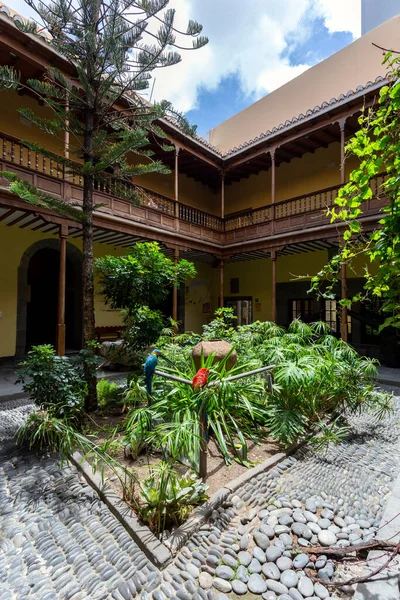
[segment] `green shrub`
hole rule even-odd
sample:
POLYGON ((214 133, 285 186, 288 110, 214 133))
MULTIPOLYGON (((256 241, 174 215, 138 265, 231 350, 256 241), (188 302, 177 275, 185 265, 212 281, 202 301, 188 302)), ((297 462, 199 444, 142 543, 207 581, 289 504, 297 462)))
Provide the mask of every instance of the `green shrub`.
MULTIPOLYGON (((238 367, 244 363, 250 363, 252 368, 275 364, 273 371, 274 383, 272 393, 268 393, 265 386, 256 399, 249 388, 244 394, 243 399, 250 393, 250 404, 257 407, 254 419, 243 419, 245 402, 237 399, 236 394, 255 383, 262 384, 262 377, 239 380, 228 386, 224 384, 219 386, 219 392, 214 391, 213 400, 208 400, 207 412, 211 411, 210 426, 226 459, 242 434, 246 438, 265 425, 271 436, 287 445, 296 441, 315 424, 329 418, 366 408, 380 418, 391 409, 391 402, 387 394, 377 392, 373 385, 377 361, 360 356, 351 346, 330 334, 328 325, 322 322, 306 324, 298 320, 292 321, 287 330, 271 322, 255 322, 249 325, 233 327, 234 318, 232 309, 219 309, 214 320, 203 328, 206 339, 219 338, 233 344, 238 354, 238 367), (223 406, 222 412, 214 407, 223 406)), ((186 423, 186 431, 190 421, 195 423, 198 416, 198 406, 192 398, 193 393, 188 386, 157 381, 155 383, 155 396, 159 401, 157 418, 164 420, 166 429, 168 421, 186 423), (169 410, 162 408, 163 399, 171 405, 169 410)), ((176 374, 189 379, 193 376, 190 345, 181 347, 174 342, 163 346, 163 357, 174 365, 176 374)), ((243 462, 246 451, 246 444, 240 441, 243 462)), ((197 443, 193 432, 192 447, 197 443)), ((176 425, 171 431, 178 431, 176 425)))
POLYGON ((50 345, 35 346, 28 352, 27 359, 20 364, 21 368, 18 372, 17 382, 23 382, 23 389, 39 409, 47 411, 50 417, 65 418, 68 422, 78 425, 81 419, 84 408, 84 402, 87 392, 87 387, 83 372, 83 361, 81 356, 70 359, 63 357, 56 356, 54 348, 50 345))
POLYGON ((164 530, 173 526, 178 526, 185 521, 195 507, 203 503, 208 497, 206 493, 207 486, 190 471, 183 475, 179 475, 168 462, 162 462, 150 470, 150 477, 139 485, 139 492, 136 498, 136 503, 139 507, 139 516, 152 530, 159 537, 164 530))
POLYGON ((121 403, 122 397, 121 391, 119 387, 115 382, 105 379, 100 379, 97 383, 97 392, 99 408, 103 409, 109 406, 115 406, 121 403))

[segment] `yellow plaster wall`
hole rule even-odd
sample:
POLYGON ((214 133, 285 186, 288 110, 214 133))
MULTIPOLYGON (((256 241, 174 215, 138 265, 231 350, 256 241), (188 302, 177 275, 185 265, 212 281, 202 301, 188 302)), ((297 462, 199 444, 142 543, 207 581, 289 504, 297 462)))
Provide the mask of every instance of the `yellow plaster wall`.
MULTIPOLYGON (((11 356, 15 354, 17 314, 17 292, 18 270, 23 254, 32 244, 45 239, 58 239, 54 235, 31 231, 30 229, 21 229, 14 227, 9 227, 0 222, 0 311, 3 315, 0 319, 0 357, 11 356)), ((95 283, 95 298, 96 326, 109 326, 122 324, 119 311, 109 309, 104 303, 99 293, 99 285, 96 278, 95 283)), ((116 256, 125 253, 124 249, 103 244, 94 243, 94 254, 96 258, 108 254, 116 256)), ((67 238, 69 243, 81 249, 81 239, 67 238)))
POLYGON ((6 133, 20 139, 30 141, 39 142, 44 145, 49 149, 61 155, 64 153, 64 147, 63 134, 61 134, 61 139, 45 133, 17 112, 18 108, 29 108, 38 116, 42 118, 47 118, 51 117, 51 112, 47 110, 44 106, 40 106, 33 98, 27 95, 20 96, 15 92, 8 90, 0 91, 0 131, 6 133))
MULTIPOLYGON (((295 158, 289 163, 283 163, 276 168, 276 185, 275 198, 277 202, 325 188, 340 184, 340 143, 332 143, 326 148, 320 148, 313 154, 309 153, 300 158, 295 158)), ((246 209, 260 207, 271 203, 271 171, 269 169, 226 187, 226 212, 228 213, 246 209)), ((352 156, 352 160, 348 162, 349 173, 355 163, 352 156)))
POLYGON ((252 296, 253 302, 253 320, 267 321, 271 319, 271 306, 272 270, 270 259, 261 259, 259 260, 250 261, 239 263, 227 263, 225 267, 224 280, 224 293, 225 297, 231 297, 252 296), (230 278, 239 278, 239 294, 230 294, 230 278), (259 312, 255 312, 255 303, 256 299, 262 308, 259 312))
MULTIPOLYGON (((252 296, 253 302, 253 320, 270 320, 272 316, 271 292, 272 288, 272 264, 270 258, 251 261, 225 264, 224 295, 231 297, 252 296), (230 278, 239 278, 239 294, 230 294, 230 278), (255 306, 256 300, 261 306, 261 310, 256 313, 255 306)), ((298 277, 315 275, 328 261, 328 250, 319 251, 289 255, 279 256, 277 260, 276 273, 277 283, 294 282, 298 277)), ((362 276, 365 263, 364 258, 360 257, 354 262, 353 269, 348 269, 348 278, 357 278, 362 276)), ((376 270, 375 264, 369 270, 376 270)))
POLYGON ((218 291, 219 269, 205 263, 195 262, 197 273, 195 278, 187 282, 185 289, 185 331, 192 331, 198 333, 202 333, 202 326, 211 320, 218 305, 218 291), (210 311, 203 314, 203 306, 209 304, 210 306, 210 311))
MULTIPOLYGON (((112 309, 107 305, 105 303, 100 293, 100 287, 98 277, 95 275, 95 297, 94 301, 95 307, 95 320, 96 326, 102 327, 107 326, 118 326, 122 324, 121 312, 117 309, 112 309)), ((96 242, 93 244, 94 256, 96 259, 107 255, 114 256, 120 256, 126 253, 126 249, 96 242)))
MULTIPOLYGON (((17 310, 17 292, 18 270, 24 252, 33 244, 44 239, 56 239, 56 236, 41 233, 25 229, 19 229, 15 227, 9 227, 0 222, 0 310, 3 314, 0 320, 0 357, 15 355, 17 310)), ((74 245, 78 246, 77 240, 70 240, 74 245)))
MULTIPOLYGON (((178 180, 179 198, 180 202, 211 213, 218 215, 220 214, 220 197, 209 187, 181 173, 178 180)), ((175 189, 174 188, 175 176, 173 170, 170 174, 153 173, 145 174, 138 176, 132 178, 135 183, 156 193, 162 194, 174 200, 175 189)), ((131 153, 127 156, 129 164, 139 164, 138 158, 131 153)), ((146 164, 146 159, 143 159, 142 164, 146 164)))

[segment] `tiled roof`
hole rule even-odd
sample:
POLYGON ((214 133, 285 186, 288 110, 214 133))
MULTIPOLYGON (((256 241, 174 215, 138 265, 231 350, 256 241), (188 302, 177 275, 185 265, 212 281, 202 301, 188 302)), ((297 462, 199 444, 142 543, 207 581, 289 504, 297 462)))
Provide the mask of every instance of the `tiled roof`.
MULTIPOLYGON (((317 105, 312 109, 308 109, 306 112, 287 120, 276 127, 261 133, 257 136, 224 152, 219 149, 200 136, 196 135, 190 136, 204 147, 211 151, 221 158, 229 158, 269 138, 273 138, 277 134, 296 126, 298 123, 309 120, 319 113, 325 112, 331 108, 339 106, 352 97, 360 97, 371 88, 379 89, 387 79, 379 75, 374 82, 369 81, 364 85, 357 86, 356 90, 350 90, 345 94, 340 94, 337 98, 333 97, 329 101, 324 101, 321 105, 317 105)), ((22 16, 10 9, 5 5, 0 2, 0 14, 4 14, 11 20, 15 22, 22 22, 25 20, 22 16)), ((165 116, 164 120, 180 129, 179 125, 173 117, 165 116)), ((41 38, 49 42, 50 38, 49 34, 43 30, 39 34, 41 38)))
MULTIPOLYGON (((301 113, 294 117, 265 132, 261 133, 257 136, 224 152, 219 149, 200 136, 196 135, 192 137, 222 158, 228 158, 265 140, 271 138, 275 135, 296 125, 300 122, 309 120, 316 115, 338 105, 345 104, 348 99, 361 96, 371 88, 380 88, 383 83, 387 81, 387 79, 379 75, 374 82, 369 81, 364 85, 357 86, 356 90, 350 90, 345 94, 340 94, 337 98, 333 97, 329 101, 324 101, 321 105, 317 105, 312 109, 308 109, 305 113, 301 113)), ((165 119, 179 127, 179 125, 173 119, 169 117, 165 119)))
MULTIPOLYGON (((20 23, 28 22, 28 19, 27 19, 18 13, 11 9, 6 5, 0 2, 0 13, 8 17, 14 24, 19 22, 20 23)), ((48 42, 52 39, 50 35, 45 29, 41 29, 43 30, 38 30, 37 35, 41 37, 44 40, 48 42)))

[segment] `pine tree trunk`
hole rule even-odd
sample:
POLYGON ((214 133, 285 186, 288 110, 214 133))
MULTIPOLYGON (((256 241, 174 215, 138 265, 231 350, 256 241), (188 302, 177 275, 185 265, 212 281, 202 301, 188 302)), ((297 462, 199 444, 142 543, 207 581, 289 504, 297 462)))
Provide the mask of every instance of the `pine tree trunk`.
MULTIPOLYGON (((85 347, 88 347, 88 342, 95 339, 94 287, 94 268, 93 243, 93 175, 84 175, 83 182, 83 209, 84 217, 82 233, 83 247, 82 283, 83 291, 83 321, 84 341, 85 347)), ((92 369, 85 365, 85 377, 88 388, 88 394, 85 403, 85 411, 90 412, 96 410, 98 406, 96 385, 97 381, 95 376, 92 373, 92 369)), ((93 115, 88 111, 86 115, 85 123, 86 127, 85 138, 85 162, 89 162, 93 163, 92 148, 93 126, 93 115)))

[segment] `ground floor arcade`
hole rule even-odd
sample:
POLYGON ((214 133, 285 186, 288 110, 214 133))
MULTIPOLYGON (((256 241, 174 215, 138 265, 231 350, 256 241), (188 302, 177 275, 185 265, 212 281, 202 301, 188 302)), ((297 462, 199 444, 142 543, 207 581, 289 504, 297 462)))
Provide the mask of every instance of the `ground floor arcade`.
MULTIPOLYGON (((245 324, 257 320, 274 320, 281 325, 288 325, 293 318, 299 317, 306 321, 321 319, 328 322, 334 332, 340 335, 340 289, 336 300, 324 300, 308 294, 309 280, 301 277, 314 275, 327 261, 333 248, 321 241, 308 246, 282 248, 274 254, 261 252, 235 255, 223 262, 211 254, 182 252, 167 247, 163 249, 172 257, 183 256, 194 261, 198 275, 169 298, 164 307, 164 311, 180 320, 182 330, 200 333, 203 325, 212 319, 215 309, 222 305, 232 307, 238 318, 238 324, 245 324)), ((57 345, 61 339, 66 352, 78 350, 82 345, 81 237, 68 234, 61 226, 52 224, 40 229, 9 223, 7 217, 0 222, 0 362, 20 359, 32 345, 46 343, 57 345)), ((396 338, 390 331, 377 335, 379 320, 375 306, 352 306, 347 319, 348 340, 363 354, 377 357, 388 366, 398 366, 399 359, 396 355, 396 338)), ((96 282, 95 312, 96 326, 99 330, 120 326, 121 322, 120 313, 105 305, 96 282)), ((114 244, 97 235, 93 250, 96 258, 107 254, 122 255, 127 251, 126 245, 114 244)), ((347 284, 349 296, 361 289, 362 262, 355 269, 347 273, 347 284)))

